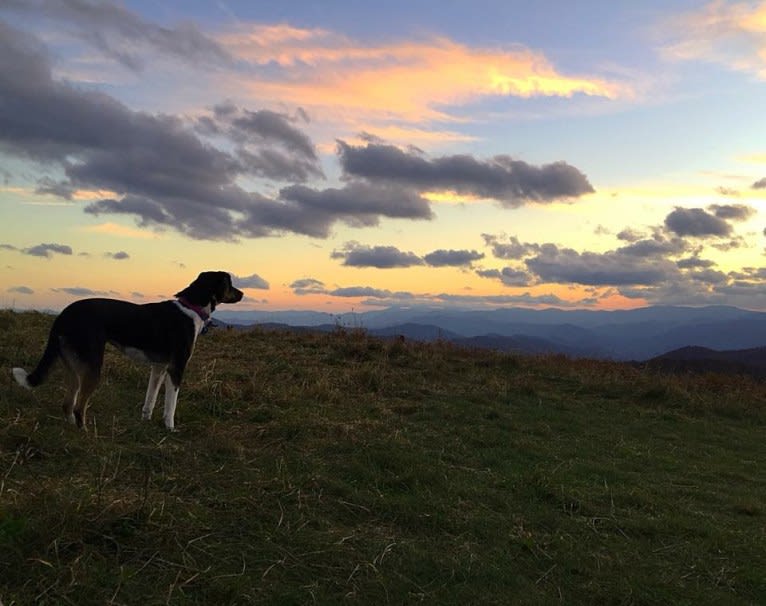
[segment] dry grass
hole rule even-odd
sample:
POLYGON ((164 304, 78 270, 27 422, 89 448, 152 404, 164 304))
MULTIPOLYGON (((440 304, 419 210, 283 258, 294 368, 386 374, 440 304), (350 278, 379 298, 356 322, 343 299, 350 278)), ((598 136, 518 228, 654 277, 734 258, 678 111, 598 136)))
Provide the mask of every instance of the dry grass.
POLYGON ((58 374, 32 394, 11 385, 9 366, 35 364, 51 320, 45 315, 1 312, 0 321, 0 529, 0 600, 5 604, 138 604, 469 603, 766 604, 763 448, 766 390, 762 383, 738 377, 656 375, 628 365, 554 357, 525 358, 436 344, 376 340, 354 330, 327 335, 216 331, 200 340, 178 403, 179 434, 166 434, 159 419, 143 424, 139 419, 147 371, 116 355, 109 355, 104 381, 94 400, 88 433, 76 432, 60 419, 58 374))

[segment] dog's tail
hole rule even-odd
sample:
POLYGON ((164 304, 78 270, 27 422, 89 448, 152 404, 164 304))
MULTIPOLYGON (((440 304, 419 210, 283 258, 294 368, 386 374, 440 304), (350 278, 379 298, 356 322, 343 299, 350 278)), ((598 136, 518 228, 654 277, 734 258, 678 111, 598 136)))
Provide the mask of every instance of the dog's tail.
POLYGON ((58 358, 60 353, 59 338, 55 331, 51 331, 46 347, 42 356, 35 369, 31 374, 22 368, 17 367, 12 369, 12 373, 18 384, 28 389, 34 388, 44 382, 51 368, 58 358))

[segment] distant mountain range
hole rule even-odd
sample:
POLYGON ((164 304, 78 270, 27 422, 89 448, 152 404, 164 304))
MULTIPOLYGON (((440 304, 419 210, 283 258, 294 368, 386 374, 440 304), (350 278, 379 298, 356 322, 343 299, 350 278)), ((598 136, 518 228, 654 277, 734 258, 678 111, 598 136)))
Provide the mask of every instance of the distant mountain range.
POLYGON ((467 346, 525 353, 561 353, 576 357, 644 361, 687 348, 703 348, 707 350, 755 350, 766 346, 766 313, 750 311, 728 306, 686 307, 676 306, 655 306, 629 310, 607 311, 511 308, 491 310, 451 310, 420 308, 391 308, 379 311, 336 315, 319 312, 290 311, 280 312, 240 311, 216 311, 216 318, 226 323, 249 326, 254 324, 291 329, 333 330, 339 327, 363 329, 377 336, 398 336, 421 341, 444 340, 467 346))

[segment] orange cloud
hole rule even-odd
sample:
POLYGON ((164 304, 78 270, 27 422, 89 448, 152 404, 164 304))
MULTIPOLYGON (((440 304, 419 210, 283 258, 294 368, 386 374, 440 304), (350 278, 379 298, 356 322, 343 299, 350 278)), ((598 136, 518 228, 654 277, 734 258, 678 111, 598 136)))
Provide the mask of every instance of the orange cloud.
POLYGON ((752 74, 761 79, 766 79, 766 2, 725 2, 717 0, 708 4, 699 10, 682 14, 666 22, 661 29, 672 40, 663 47, 664 56, 677 60, 701 60, 724 65, 732 69, 752 74))
POLYGON ((257 76, 246 85, 254 96, 307 106, 320 107, 341 114, 350 110, 383 118, 415 122, 427 120, 456 121, 444 108, 488 97, 512 96, 519 97, 549 96, 568 97, 578 94, 611 98, 630 95, 630 91, 622 84, 595 77, 566 75, 559 72, 543 54, 522 47, 493 49, 470 47, 442 37, 387 45, 367 46, 334 33, 319 29, 298 29, 286 25, 256 26, 223 36, 219 39, 233 55, 250 64, 269 66, 271 75, 267 78, 257 76))

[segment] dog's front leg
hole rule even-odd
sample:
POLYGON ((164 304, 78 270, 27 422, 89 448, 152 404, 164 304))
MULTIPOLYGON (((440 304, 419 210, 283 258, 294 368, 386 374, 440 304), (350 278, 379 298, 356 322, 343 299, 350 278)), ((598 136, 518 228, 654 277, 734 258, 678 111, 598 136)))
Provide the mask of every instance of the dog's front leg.
POLYGON ((150 420, 159 393, 160 387, 166 375, 166 366, 152 364, 151 369, 150 376, 144 403, 142 410, 142 420, 150 420))
POLYGON ((164 419, 164 424, 168 430, 174 431, 174 418, 178 395, 179 387, 175 385, 169 374, 165 374, 165 394, 164 419))

